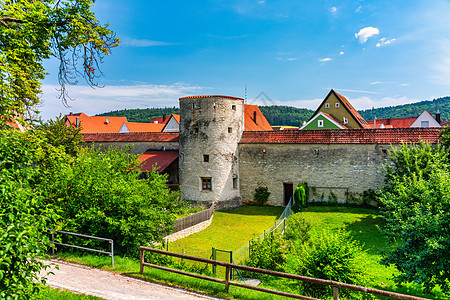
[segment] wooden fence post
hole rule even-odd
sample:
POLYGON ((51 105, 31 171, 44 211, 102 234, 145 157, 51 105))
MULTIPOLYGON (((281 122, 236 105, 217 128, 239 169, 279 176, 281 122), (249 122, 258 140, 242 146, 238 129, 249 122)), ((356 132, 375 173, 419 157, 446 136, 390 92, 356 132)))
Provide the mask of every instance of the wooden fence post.
POLYGON ((228 294, 229 290, 230 274, 230 267, 228 266, 226 266, 225 283, 225 290, 228 294))
POLYGON ((333 286, 333 300, 339 300, 339 287, 333 286))
POLYGON ((140 273, 142 274, 144 270, 144 250, 142 249, 140 249, 140 273))

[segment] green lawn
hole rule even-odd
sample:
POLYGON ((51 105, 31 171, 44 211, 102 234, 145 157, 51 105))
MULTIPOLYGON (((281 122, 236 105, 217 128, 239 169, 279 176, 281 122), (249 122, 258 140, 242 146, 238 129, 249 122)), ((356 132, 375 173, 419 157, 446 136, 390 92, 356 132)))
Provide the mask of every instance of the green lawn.
POLYGON ((211 254, 212 247, 224 250, 236 250, 247 244, 249 240, 256 236, 258 236, 271 226, 272 226, 284 210, 284 207, 258 206, 244 206, 239 208, 228 211, 220 212, 214 212, 214 216, 211 225, 204 230, 169 244, 169 250, 177 252, 176 250, 184 249, 186 253, 196 253, 201 256, 207 256, 211 254))

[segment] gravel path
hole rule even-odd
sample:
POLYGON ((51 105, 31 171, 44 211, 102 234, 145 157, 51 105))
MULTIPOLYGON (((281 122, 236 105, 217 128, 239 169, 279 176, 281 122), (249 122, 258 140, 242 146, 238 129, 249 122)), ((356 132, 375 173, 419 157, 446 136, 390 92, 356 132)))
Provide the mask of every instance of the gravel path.
POLYGON ((59 270, 53 266, 46 271, 51 271, 55 274, 47 277, 47 284, 53 287, 61 288, 79 293, 96 296, 105 299, 131 299, 135 300, 154 299, 218 299, 179 289, 156 284, 133 278, 115 273, 59 261, 51 261, 47 263, 59 264, 59 270))

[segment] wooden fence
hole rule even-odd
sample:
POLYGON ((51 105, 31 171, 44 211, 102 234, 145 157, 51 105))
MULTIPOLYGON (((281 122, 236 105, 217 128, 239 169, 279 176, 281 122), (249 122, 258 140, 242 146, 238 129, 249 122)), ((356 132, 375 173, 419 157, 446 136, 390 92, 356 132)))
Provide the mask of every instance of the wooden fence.
POLYGON ((212 204, 210 208, 188 216, 178 219, 176 225, 174 226, 173 233, 180 231, 200 223, 210 219, 214 212, 214 204, 212 204))
POLYGON ((232 269, 237 269, 284 278, 323 285, 333 286, 333 300, 339 300, 339 289, 347 289, 370 294, 398 299, 413 300, 427 300, 429 299, 381 290, 358 286, 334 281, 315 278, 292 274, 262 269, 203 258, 182 254, 141 246, 140 249, 140 272, 142 275, 145 266, 205 280, 221 283, 225 285, 225 291, 229 293, 229 286, 231 285, 287 297, 299 299, 314 300, 318 299, 260 287, 249 285, 242 283, 231 281, 230 276, 232 269), (221 266, 226 267, 225 280, 220 279, 169 268, 144 262, 144 252, 150 252, 206 263, 216 266, 221 266))

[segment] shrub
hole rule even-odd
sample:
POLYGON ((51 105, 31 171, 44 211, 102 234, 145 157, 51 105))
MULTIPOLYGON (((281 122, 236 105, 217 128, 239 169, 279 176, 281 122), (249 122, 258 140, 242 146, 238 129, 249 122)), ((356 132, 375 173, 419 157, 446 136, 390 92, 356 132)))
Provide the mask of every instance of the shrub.
MULTIPOLYGON (((285 244, 284 240, 280 234, 276 233, 270 233, 272 234, 267 234, 265 239, 254 241, 251 242, 250 253, 249 259, 244 264, 248 266, 270 270, 279 271, 284 271, 285 266, 286 262, 285 244)), ((259 278, 265 278, 265 276, 259 273, 255 273, 251 275, 259 278)))
POLYGON ((269 191, 267 186, 260 186, 256 188, 254 194, 254 200, 257 204, 258 205, 265 205, 265 204, 268 200, 269 197, 271 193, 269 191))
POLYGON ((302 245, 309 241, 310 237, 310 231, 312 228, 312 223, 307 219, 300 213, 291 215, 288 221, 285 232, 285 238, 294 242, 300 242, 302 245))
MULTIPOLYGON (((364 253, 359 243, 353 240, 342 231, 338 231, 337 233, 325 232, 313 240, 311 244, 306 243, 300 246, 297 257, 296 268, 296 272, 300 275, 324 279, 337 281, 350 284, 361 285, 366 285, 369 280, 365 272, 364 266, 360 261, 356 262, 356 258, 361 257, 364 253)), ((314 297, 323 297, 332 295, 332 287, 309 283, 303 283, 303 287, 304 291, 314 297)), ((356 298, 362 295, 342 288, 341 293, 343 297, 356 298)))
POLYGON ((295 188, 293 196, 294 200, 293 211, 296 212, 301 211, 299 210, 307 206, 307 204, 309 197, 309 188, 307 183, 305 182, 300 182, 296 188, 295 188))

